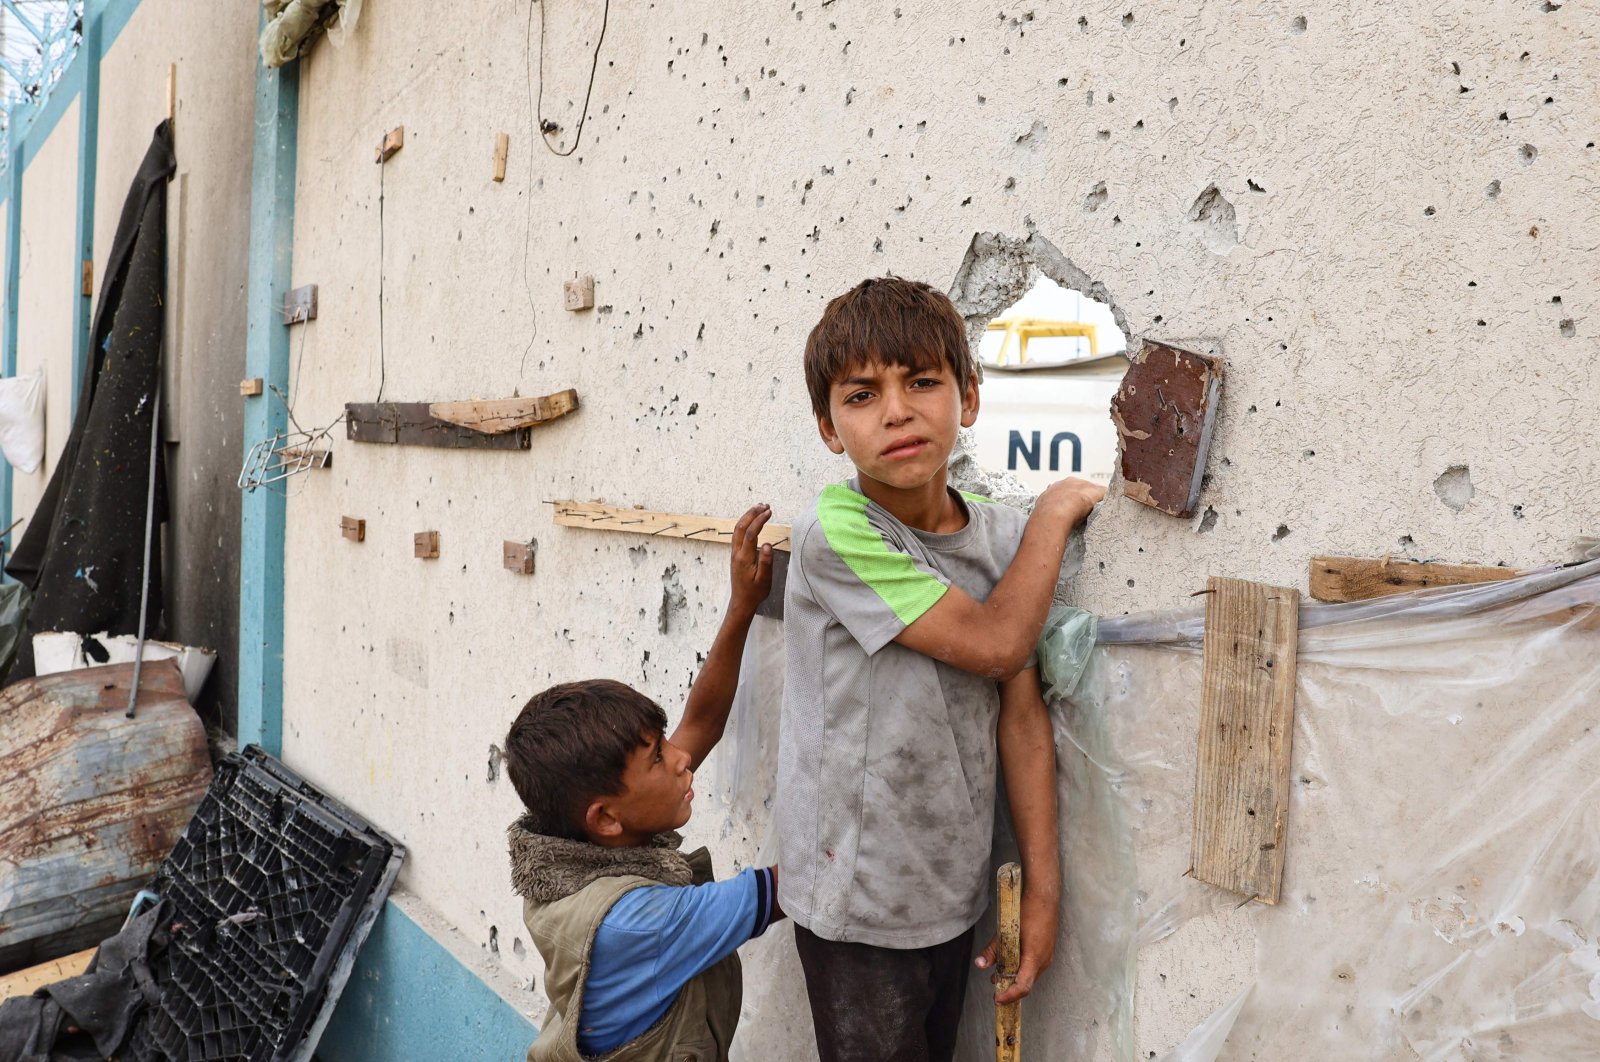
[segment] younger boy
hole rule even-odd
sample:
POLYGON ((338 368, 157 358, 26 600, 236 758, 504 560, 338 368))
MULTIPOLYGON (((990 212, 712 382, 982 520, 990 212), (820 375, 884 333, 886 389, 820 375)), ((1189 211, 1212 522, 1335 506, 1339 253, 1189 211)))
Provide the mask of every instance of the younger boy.
MULTIPOLYGON (((792 919, 823 1061, 951 1059, 965 991, 974 925, 987 905, 997 767, 1002 766, 1024 870, 1021 962, 1015 987, 996 997, 1001 1003, 1025 996, 1054 953, 1060 893, 1053 735, 1031 658, 1051 601, 1068 535, 1105 492, 1087 481, 1067 479, 1041 494, 1031 517, 948 488, 948 463, 960 428, 973 425, 979 409, 978 381, 962 318, 948 298, 925 284, 889 277, 868 280, 830 302, 806 343, 805 376, 820 434, 831 451, 849 456, 857 475, 821 491, 814 511, 794 524, 785 610, 787 665, 779 760, 781 904, 792 919)), ((991 967, 994 952, 986 950, 977 965, 991 967)))
POLYGON ((776 868, 749 869, 726 881, 712 883, 709 853, 703 848, 684 857, 678 831, 692 815, 693 772, 721 737, 735 692, 743 646, 756 608, 771 589, 772 546, 756 546, 771 509, 759 505, 745 514, 734 530, 730 605, 676 730, 665 739, 666 717, 657 704, 618 681, 594 680, 557 685, 530 699, 505 738, 507 772, 527 811, 509 830, 513 888, 525 898, 524 919, 546 966, 546 991, 552 1005, 527 1062, 571 1062, 603 1054, 609 1062, 726 1060, 739 1013, 742 987, 736 948, 782 916, 775 901, 776 868))

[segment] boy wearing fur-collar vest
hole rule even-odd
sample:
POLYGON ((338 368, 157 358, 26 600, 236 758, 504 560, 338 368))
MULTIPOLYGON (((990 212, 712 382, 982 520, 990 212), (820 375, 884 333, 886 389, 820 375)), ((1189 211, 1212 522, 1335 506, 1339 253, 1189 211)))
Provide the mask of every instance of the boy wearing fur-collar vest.
POLYGON ((771 510, 763 505, 747 511, 734 530, 730 602, 721 627, 688 697, 682 720, 669 739, 665 714, 655 702, 618 681, 592 680, 558 685, 531 698, 510 728, 505 744, 507 773, 527 810, 508 830, 513 887, 524 899, 524 919, 546 966, 546 992, 552 1003, 527 1062, 576 1062, 597 1057, 610 1062, 725 1062, 740 1010, 742 983, 736 948, 779 918, 775 867, 755 868, 715 883, 705 848, 683 856, 679 832, 692 813, 693 771, 721 738, 734 695, 742 651, 755 610, 771 589, 772 546, 757 543, 771 510))

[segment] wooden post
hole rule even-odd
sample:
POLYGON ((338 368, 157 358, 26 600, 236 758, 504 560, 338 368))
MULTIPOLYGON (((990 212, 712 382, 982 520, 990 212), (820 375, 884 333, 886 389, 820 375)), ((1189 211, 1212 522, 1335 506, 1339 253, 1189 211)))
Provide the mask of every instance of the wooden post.
MULTIPOLYGON (((1007 863, 997 871, 998 942, 997 957, 998 989, 1003 990, 1014 985, 1020 962, 1020 908, 1023 871, 1017 863, 1007 863)), ((1020 1055, 1021 1027, 1021 1000, 997 1006, 995 1024, 995 1062, 1018 1062, 1020 1055)))

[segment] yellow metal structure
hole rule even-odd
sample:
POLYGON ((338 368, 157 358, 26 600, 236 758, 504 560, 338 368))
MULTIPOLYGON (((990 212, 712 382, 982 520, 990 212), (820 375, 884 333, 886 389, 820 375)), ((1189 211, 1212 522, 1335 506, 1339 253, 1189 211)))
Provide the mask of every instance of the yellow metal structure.
POLYGON ((1087 340, 1090 358, 1097 357, 1099 353, 1097 327, 1090 322, 1020 317, 990 321, 987 331, 1002 331, 1006 334, 995 360, 997 365, 1005 365, 1012 340, 1016 339, 1018 350, 1019 364, 1026 364, 1028 360, 1028 342, 1034 338, 1079 337, 1087 340))

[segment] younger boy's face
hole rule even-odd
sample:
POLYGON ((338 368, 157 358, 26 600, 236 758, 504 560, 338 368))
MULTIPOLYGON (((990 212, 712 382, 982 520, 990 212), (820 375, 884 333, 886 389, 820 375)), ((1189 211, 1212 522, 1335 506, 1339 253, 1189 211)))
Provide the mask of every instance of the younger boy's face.
POLYGON ((623 789, 621 793, 599 798, 591 806, 586 822, 591 839, 596 843, 616 846, 645 844, 658 833, 683 827, 692 815, 693 779, 689 756, 659 733, 644 735, 645 741, 631 752, 623 773, 623 789))
POLYGON ((829 416, 819 418, 819 430, 825 443, 835 454, 847 454, 860 473, 890 487, 905 490, 924 486, 942 472, 955 445, 959 429, 973 425, 979 409, 977 380, 970 376, 965 387, 959 385, 952 369, 940 359, 935 369, 915 370, 898 365, 871 363, 854 367, 832 384, 829 394, 829 416))

